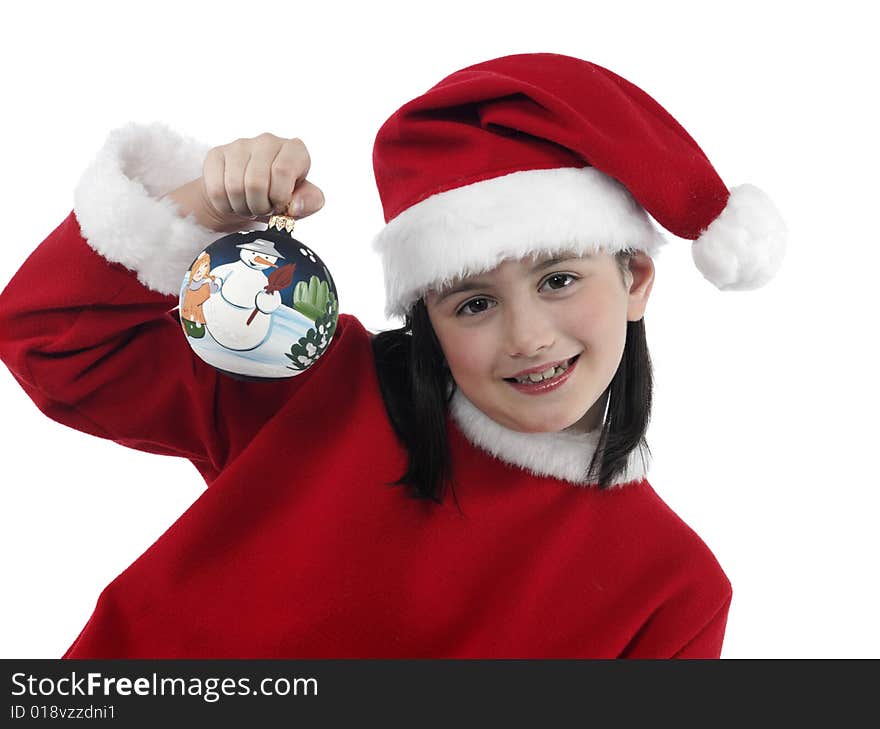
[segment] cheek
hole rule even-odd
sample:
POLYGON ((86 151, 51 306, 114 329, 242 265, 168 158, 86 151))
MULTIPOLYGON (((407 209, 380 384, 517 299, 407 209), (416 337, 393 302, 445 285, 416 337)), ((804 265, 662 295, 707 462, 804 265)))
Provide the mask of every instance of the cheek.
POLYGON ((451 356, 447 356, 447 361, 452 372, 456 379, 462 379, 483 376, 491 369, 492 359, 486 347, 484 342, 462 340, 448 350, 451 356))
POLYGON ((571 333, 598 356, 618 356, 622 352, 626 336, 626 298, 613 291, 593 291, 591 296, 585 299, 576 306, 568 310, 566 318, 566 330, 571 333))
POLYGON ((627 328, 626 311, 626 297, 615 297, 601 317, 598 317, 594 323, 595 329, 595 340, 598 344, 598 351, 606 372, 610 377, 617 370, 625 347, 627 328))
POLYGON ((469 331, 434 328, 453 376, 458 381, 484 376, 492 369, 493 357, 488 337, 469 331))

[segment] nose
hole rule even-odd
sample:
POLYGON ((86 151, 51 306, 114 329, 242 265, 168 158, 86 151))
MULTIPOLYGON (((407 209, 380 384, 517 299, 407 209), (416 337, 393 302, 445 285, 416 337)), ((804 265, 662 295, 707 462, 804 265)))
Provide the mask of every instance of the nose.
POLYGON ((505 311, 504 326, 505 348, 509 356, 519 358, 527 358, 532 357, 551 347, 553 343, 553 329, 545 314, 534 301, 527 299, 521 302, 508 304, 505 311))

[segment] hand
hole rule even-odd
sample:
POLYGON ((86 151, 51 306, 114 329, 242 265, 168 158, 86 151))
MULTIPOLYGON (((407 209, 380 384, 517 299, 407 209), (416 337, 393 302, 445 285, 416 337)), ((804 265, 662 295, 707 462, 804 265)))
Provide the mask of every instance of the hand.
POLYGON ((323 207, 324 201, 323 191, 305 178, 310 168, 310 156, 303 142, 297 138, 285 139, 266 132, 254 138, 241 138, 228 144, 212 148, 205 157, 202 177, 185 184, 167 196, 174 200, 183 216, 193 213, 199 223, 219 232, 234 232, 255 219, 266 223, 273 213, 283 213, 298 218, 307 217, 323 207))

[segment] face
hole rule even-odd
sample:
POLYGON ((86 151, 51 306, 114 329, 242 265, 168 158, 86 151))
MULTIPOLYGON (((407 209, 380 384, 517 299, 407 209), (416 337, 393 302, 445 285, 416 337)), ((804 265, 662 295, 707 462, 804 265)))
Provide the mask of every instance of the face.
POLYGON ((205 262, 200 264, 195 273, 194 278, 196 280, 200 280, 206 276, 207 276, 209 269, 209 263, 205 262))
POLYGON ((267 254, 263 254, 258 252, 245 249, 244 253, 241 257, 246 264, 252 268, 261 270, 270 267, 276 267, 277 256, 267 254))
POLYGON ((653 263, 645 253, 636 253, 623 276, 613 254, 597 253, 583 258, 564 254, 504 262, 490 272, 468 277, 425 296, 428 314, 456 384, 470 401, 497 423, 519 432, 587 431, 602 427, 608 386, 620 362, 626 338, 626 322, 641 320, 653 281, 653 263))

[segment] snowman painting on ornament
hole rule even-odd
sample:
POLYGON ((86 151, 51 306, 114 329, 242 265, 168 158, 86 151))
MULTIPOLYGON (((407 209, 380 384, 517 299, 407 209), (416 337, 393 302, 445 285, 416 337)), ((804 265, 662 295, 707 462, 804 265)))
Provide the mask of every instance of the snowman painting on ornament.
POLYGON ((234 234, 218 239, 199 254, 184 277, 180 293, 180 321, 191 347, 200 358, 222 372, 238 379, 280 379, 297 375, 313 364, 327 348, 335 331, 338 309, 335 286, 328 270, 309 248, 292 237, 270 236, 263 231, 234 234))

